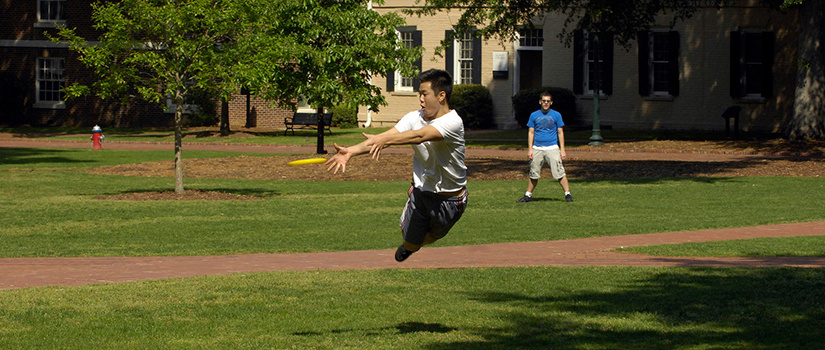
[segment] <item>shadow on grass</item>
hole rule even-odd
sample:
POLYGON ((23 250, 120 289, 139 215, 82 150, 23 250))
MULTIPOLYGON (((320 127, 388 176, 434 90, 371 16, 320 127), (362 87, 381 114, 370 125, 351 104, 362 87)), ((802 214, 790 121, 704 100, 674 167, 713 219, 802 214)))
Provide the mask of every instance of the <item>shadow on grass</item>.
MULTIPOLYGON (((409 322, 403 322, 394 327, 389 327, 367 330, 367 334, 383 334, 387 331, 395 329, 401 334, 424 332, 431 333, 447 333, 456 330, 456 328, 448 327, 441 324, 435 323, 409 322)), ((366 330, 360 329, 336 329, 327 332, 333 334, 338 334, 352 332, 363 332, 366 330)), ((325 333, 319 332, 296 332, 292 335, 303 336, 323 335, 325 333)))
POLYGON ((784 269, 707 269, 667 270, 648 278, 617 285, 608 285, 598 291, 571 292, 561 296, 551 294, 532 296, 516 293, 480 293, 470 296, 471 300, 491 304, 505 304, 506 308, 517 310, 500 316, 510 324, 502 328, 465 330, 482 339, 428 345, 427 349, 628 349, 674 349, 678 348, 747 349, 820 349, 825 347, 825 271, 818 269, 784 269))
POLYGON ((78 163, 84 163, 88 161, 79 159, 75 157, 79 151, 72 149, 56 149, 12 148, 4 148, 0 147, 0 165, 22 165, 45 164, 78 163), (68 155, 72 156, 71 158, 60 155, 68 155))
MULTIPOLYGON (((648 182, 666 178, 693 178, 697 181, 708 181, 701 178, 713 177, 717 180, 730 177, 741 176, 737 173, 752 168, 765 168, 765 160, 757 158, 747 158, 742 160, 709 162, 689 161, 641 160, 597 160, 575 159, 565 161, 564 165, 568 178, 580 180, 624 180, 632 183, 644 178, 648 182)), ((469 177, 476 176, 482 178, 487 174, 498 172, 512 172, 514 180, 519 175, 526 180, 529 167, 527 160, 492 157, 466 159, 469 177)), ((772 157, 772 159, 779 159, 794 162, 808 162, 825 165, 825 159, 816 159, 793 157, 772 157)), ((545 166, 542 181, 552 181, 549 171, 545 166)))
MULTIPOLYGON (((195 197, 207 197, 202 199, 207 199, 223 194, 227 195, 227 199, 232 199, 231 196, 253 197, 260 199, 264 199, 276 197, 282 194, 277 191, 252 188, 237 188, 215 187, 213 188, 188 188, 184 190, 184 195, 188 195, 194 197, 190 199, 199 199, 195 197), (212 193, 214 196, 205 196, 204 193, 212 193)), ((174 192, 174 187, 169 189, 153 190, 133 190, 104 194, 100 196, 109 199, 108 197, 121 195, 124 196, 137 196, 144 195, 148 196, 152 194, 159 195, 163 195, 169 197, 180 196, 174 192)), ((165 199, 159 197, 155 199, 165 199)), ((211 198, 215 200, 220 198, 211 198)))

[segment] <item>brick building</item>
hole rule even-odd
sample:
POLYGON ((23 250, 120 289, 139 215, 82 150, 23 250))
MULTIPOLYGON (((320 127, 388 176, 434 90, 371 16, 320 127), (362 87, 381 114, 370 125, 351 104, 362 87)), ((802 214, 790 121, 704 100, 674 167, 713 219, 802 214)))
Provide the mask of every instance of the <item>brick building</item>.
MULTIPOLYGON (((119 100, 105 100, 93 97, 83 97, 66 101, 60 89, 65 85, 77 82, 87 84, 92 79, 91 72, 78 61, 78 56, 64 44, 56 44, 50 41, 45 33, 55 34, 57 24, 76 29, 77 34, 92 41, 98 34, 92 27, 90 0, 0 0, 0 13, 4 14, 0 25, 0 103, 3 107, 0 111, 0 125, 45 125, 90 126, 96 124, 113 127, 144 126, 171 126, 174 122, 170 101, 165 109, 138 99, 125 103, 119 100)), ((247 108, 247 96, 238 94, 230 102, 230 126, 234 128, 248 126, 278 129, 283 128, 284 117, 291 115, 291 111, 271 107, 269 102, 252 97, 247 108)))

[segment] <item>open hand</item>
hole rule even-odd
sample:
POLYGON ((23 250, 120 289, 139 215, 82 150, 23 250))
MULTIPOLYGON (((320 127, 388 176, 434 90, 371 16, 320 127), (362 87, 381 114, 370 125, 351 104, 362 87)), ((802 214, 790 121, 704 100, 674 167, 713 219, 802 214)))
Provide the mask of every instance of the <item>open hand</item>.
POLYGON ((337 174, 340 169, 343 174, 346 170, 346 165, 349 160, 352 156, 352 154, 348 148, 337 145, 337 143, 333 143, 337 153, 332 157, 324 163, 328 166, 327 171, 333 171, 333 174, 337 174))

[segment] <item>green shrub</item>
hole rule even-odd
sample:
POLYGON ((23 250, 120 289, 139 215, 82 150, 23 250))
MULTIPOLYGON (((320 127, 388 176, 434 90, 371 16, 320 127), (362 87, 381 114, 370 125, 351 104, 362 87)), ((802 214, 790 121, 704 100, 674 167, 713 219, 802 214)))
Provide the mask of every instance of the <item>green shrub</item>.
POLYGON ((25 124, 24 112, 26 85, 14 75, 9 72, 4 71, 0 73, 0 105, 3 105, 0 109, 0 124, 5 124, 15 126, 25 124))
POLYGON ((558 87, 544 87, 540 88, 526 89, 520 91, 512 98, 514 115, 517 122, 521 127, 526 127, 530 114, 541 108, 539 104, 541 93, 545 91, 550 92, 553 96, 553 104, 551 108, 557 111, 561 114, 565 125, 572 125, 581 123, 581 119, 578 113, 577 104, 577 99, 571 90, 558 87))
POLYGON ((331 126, 342 128, 355 128, 358 126, 357 121, 357 108, 350 107, 345 105, 340 105, 331 109, 333 114, 332 116, 331 126))
POLYGON ((191 92, 185 99, 187 105, 189 104, 198 106, 196 113, 186 113, 184 120, 185 126, 213 126, 218 124, 220 120, 220 116, 217 110, 217 106, 216 99, 209 93, 205 91, 196 89, 191 92))
POLYGON ((456 110, 463 120, 465 129, 490 129, 494 127, 494 114, 492 98, 488 89, 482 85, 468 84, 454 85, 449 107, 456 110))

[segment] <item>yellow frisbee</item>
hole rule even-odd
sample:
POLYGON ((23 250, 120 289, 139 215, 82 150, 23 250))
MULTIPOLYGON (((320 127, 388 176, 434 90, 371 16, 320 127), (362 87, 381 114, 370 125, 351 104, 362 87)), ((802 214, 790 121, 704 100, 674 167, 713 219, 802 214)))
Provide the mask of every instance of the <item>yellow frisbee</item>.
POLYGON ((310 164, 323 163, 327 161, 327 159, 323 158, 310 158, 308 159, 303 159, 289 162, 288 165, 290 166, 294 166, 310 164))

